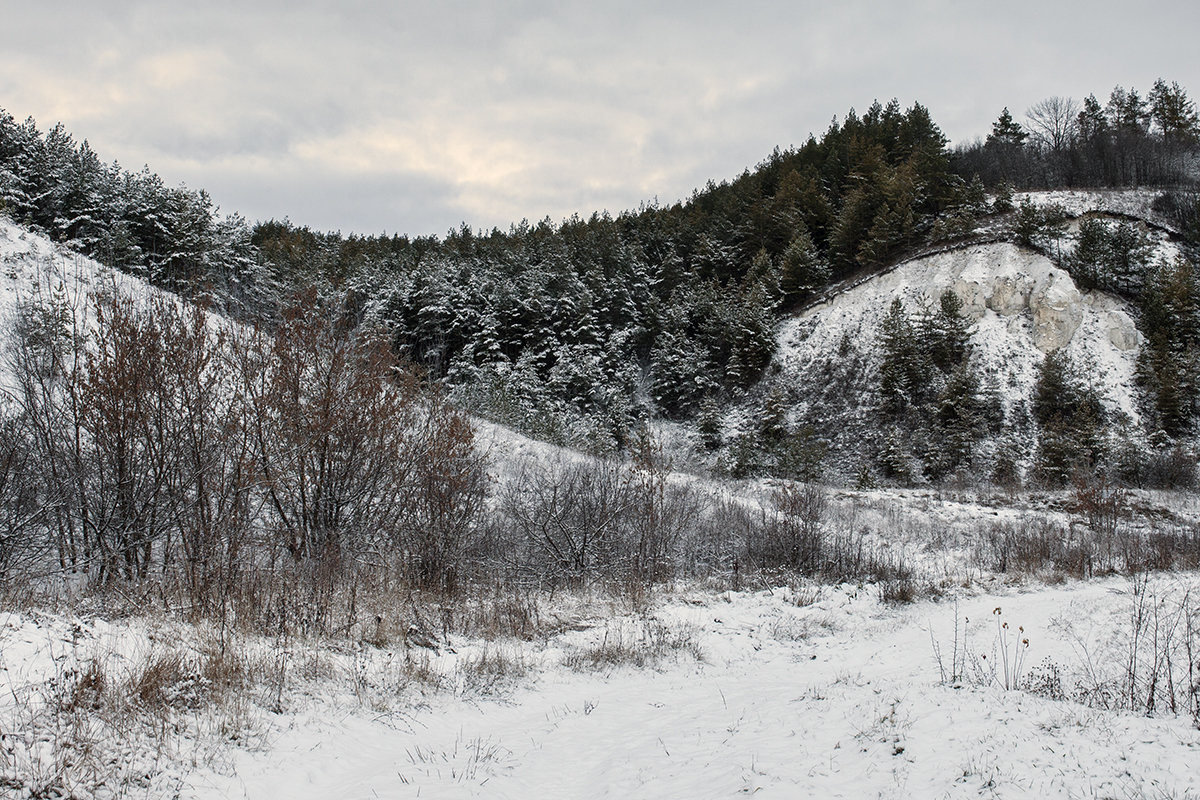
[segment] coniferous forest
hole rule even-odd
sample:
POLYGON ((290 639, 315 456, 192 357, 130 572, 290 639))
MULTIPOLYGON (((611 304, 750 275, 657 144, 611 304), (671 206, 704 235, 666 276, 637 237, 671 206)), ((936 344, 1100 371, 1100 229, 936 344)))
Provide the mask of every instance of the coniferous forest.
MULTIPOLYGON (((1013 190, 1160 186, 1156 208, 1192 249, 1200 240, 1197 182, 1200 142, 1195 103, 1179 85, 1159 80, 1146 95, 1117 86, 1106 101, 1052 97, 1032 107, 1021 123, 1005 108, 984 138, 950 147, 928 109, 875 102, 861 115, 853 110, 799 146, 778 150, 737 177, 697 189, 686 201, 561 220, 520 221, 506 230, 475 230, 466 224, 440 238, 324 233, 282 219, 250 224, 236 215, 222 215, 205 191, 168 186, 147 168, 136 174, 109 163, 58 125, 41 134, 33 121, 0 115, 0 209, 110 265, 244 319, 274 324, 297 291, 314 289, 316 301, 343 326, 385 330, 396 354, 425 378, 447 388, 458 405, 546 440, 604 453, 628 450, 642 423, 653 418, 682 421, 713 433, 717 410, 746 397, 773 358, 776 321, 835 287, 861 278, 906 256, 970 239, 982 220, 1005 219, 1007 237, 1044 250, 1065 221, 1032 206, 1012 207, 1013 190)), ((1103 288, 1135 302, 1149 347, 1143 361, 1143 385, 1162 431, 1173 437, 1190 432, 1195 422, 1196 281, 1191 263, 1147 264, 1136 226, 1086 220, 1077 249, 1058 258, 1084 288, 1103 288)), ((988 426, 986 414, 933 411, 945 391, 967 392, 976 407, 960 344, 926 344, 921 363, 896 366, 905 333, 894 319, 881 344, 889 357, 876 386, 883 419, 929 430, 947 444, 929 476, 946 475, 988 426), (905 396, 897 368, 916 386, 923 370, 946 377, 923 397, 905 396)), ((784 471, 778 458, 745 459, 733 455, 725 462, 733 473, 784 471)), ((881 474, 903 477, 883 460, 881 474)))

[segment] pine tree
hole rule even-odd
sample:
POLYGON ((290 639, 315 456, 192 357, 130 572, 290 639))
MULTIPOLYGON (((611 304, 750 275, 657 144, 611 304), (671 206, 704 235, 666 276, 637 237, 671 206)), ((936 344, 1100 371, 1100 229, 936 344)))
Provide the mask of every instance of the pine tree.
POLYGON ((962 313, 963 302, 953 290, 946 290, 939 297, 937 310, 922 316, 918 333, 922 349, 928 362, 943 374, 949 374, 966 361, 969 338, 969 323, 962 313))
POLYGON ((1110 127, 1126 132, 1144 133, 1148 131, 1151 117, 1146 103, 1139 95, 1135 89, 1125 90, 1121 86, 1117 86, 1112 91, 1105 111, 1110 127))
POLYGON ((1148 97, 1150 117, 1163 137, 1172 143, 1189 144, 1195 143, 1200 132, 1200 121, 1195 104, 1177 82, 1173 82, 1168 86, 1164 80, 1160 78, 1155 83, 1148 97))
POLYGON ((984 432, 984 411, 981 400, 978 378, 966 363, 962 363, 952 371, 938 397, 937 419, 942 433, 945 469, 950 471, 969 462, 973 445, 984 432))
POLYGON ((1108 277, 1105 273, 1109 255, 1109 243, 1107 225, 1097 217, 1086 217, 1080 221, 1074 249, 1066 260, 1067 267, 1073 279, 1085 290, 1106 287, 1108 283, 1108 277))
POLYGON ((899 248, 907 244, 911 239, 917 218, 915 207, 918 201, 919 187, 916 174, 910 165, 906 164, 897 169, 886 171, 879 181, 880 202, 865 238, 857 250, 857 261, 864 266, 882 263, 899 248))
POLYGON ((987 138, 985 145, 1003 148, 1018 148, 1022 146, 1029 135, 1013 118, 1006 106, 997 120, 992 126, 992 132, 987 138))
POLYGON ((1033 413, 1040 429, 1037 461, 1039 471, 1045 481, 1053 485, 1063 485, 1077 467, 1093 465, 1099 460, 1102 448, 1100 428, 1104 418, 1103 408, 1094 389, 1085 383, 1066 354, 1060 350, 1047 354, 1040 369, 1033 400, 1033 413))
POLYGON ((880 376, 880 391, 884 408, 893 415, 899 415, 916 402, 924 381, 925 365, 918 348, 916 332, 900 298, 895 298, 880 324, 878 338, 881 353, 880 376))

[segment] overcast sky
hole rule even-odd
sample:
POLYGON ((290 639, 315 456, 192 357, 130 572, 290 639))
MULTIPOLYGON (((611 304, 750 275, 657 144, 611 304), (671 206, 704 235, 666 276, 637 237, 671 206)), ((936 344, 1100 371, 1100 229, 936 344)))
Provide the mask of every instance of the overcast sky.
POLYGON ((1028 106, 1050 95, 1105 97, 1116 83, 1146 92, 1159 75, 1200 96, 1200 4, 1192 0, 1076 3, 924 0, 917 2, 590 2, 339 2, 169 0, 73 3, 0 1, 0 105, 19 119, 33 115, 43 131, 59 120, 106 159, 136 171, 146 163, 169 183, 207 189, 224 211, 238 211, 251 220, 275 217, 328 230, 442 234, 464 221, 477 229, 606 209, 617 212, 653 199, 673 203, 711 179, 731 178, 762 160, 775 147, 801 143, 852 106, 862 112, 874 99, 924 103, 952 141, 982 137, 1005 105, 1020 119, 1028 106))

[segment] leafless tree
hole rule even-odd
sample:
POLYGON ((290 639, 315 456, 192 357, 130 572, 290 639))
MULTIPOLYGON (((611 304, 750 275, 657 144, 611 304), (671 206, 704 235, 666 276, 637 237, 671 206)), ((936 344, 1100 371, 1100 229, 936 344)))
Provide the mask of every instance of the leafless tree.
POLYGON ((1064 152, 1070 147, 1076 136, 1080 105, 1071 97, 1051 96, 1033 105, 1026 113, 1029 129, 1035 141, 1043 148, 1057 154, 1064 152))
POLYGON ((249 403, 255 458, 275 530, 287 551, 296 559, 324 559, 360 544, 359 536, 396 529, 401 522, 406 486, 419 463, 406 442, 420 411, 413 379, 397 374, 386 340, 370 334, 352 335, 337 328, 310 291, 286 310, 281 326, 272 333, 254 331, 241 346, 242 388, 249 403))
POLYGON ((172 468, 165 473, 166 512, 170 523, 163 559, 176 564, 190 600, 201 614, 221 609, 238 574, 258 507, 247 407, 239 391, 238 374, 231 352, 232 328, 196 305, 160 300, 150 306, 163 337, 163 360, 159 378, 155 422, 172 452, 172 468))
POLYGON ((414 424, 407 433, 406 449, 417 466, 412 470, 403 495, 404 505, 400 522, 385 545, 390 545, 399 556, 404 576, 413 584, 425 589, 449 593, 459 590, 467 555, 474 544, 486 497, 487 479, 483 457, 476 448, 474 431, 469 418, 437 394, 425 398, 414 424))
POLYGON ((50 541, 42 534, 46 511, 40 500, 32 451, 20 419, 5 408, 0 414, 0 579, 7 577, 10 572, 37 560, 49 549, 50 541))
POLYGON ((680 544, 687 530, 696 525, 704 505, 692 490, 668 483, 672 468, 659 443, 645 435, 635 446, 626 481, 630 498, 627 520, 628 539, 626 568, 631 585, 644 587, 669 579, 675 572, 680 544))
POLYGON ((525 566, 553 581, 562 579, 578 583, 597 573, 602 568, 612 569, 620 553, 621 521, 631 502, 621 466, 614 460, 597 459, 584 461, 549 462, 527 461, 517 476, 503 487, 502 509, 518 537, 525 566))

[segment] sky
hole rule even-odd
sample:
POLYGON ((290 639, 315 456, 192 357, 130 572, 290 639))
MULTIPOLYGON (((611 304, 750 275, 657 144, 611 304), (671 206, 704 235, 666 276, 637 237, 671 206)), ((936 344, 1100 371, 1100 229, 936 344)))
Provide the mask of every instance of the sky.
POLYGON ((708 181, 734 178, 772 153, 826 131, 833 117, 895 98, 906 108, 920 101, 955 143, 984 136, 1004 106, 1020 121, 1029 107, 1050 95, 1106 98, 1115 84, 1147 91, 1159 76, 1200 95, 1200 61, 1195 52, 1200 6, 1192 0, 1053 2, 945 0, 811 2, 564 2, 444 0, 432 2, 253 0, 60 2, 0 0, 0 106, 19 120, 32 115, 43 131, 59 121, 103 158, 135 171, 146 164, 169 184, 206 189, 224 212, 238 212, 251 221, 284 218, 316 229, 363 233, 442 234, 464 222, 476 229, 610 211, 684 199, 708 181))

